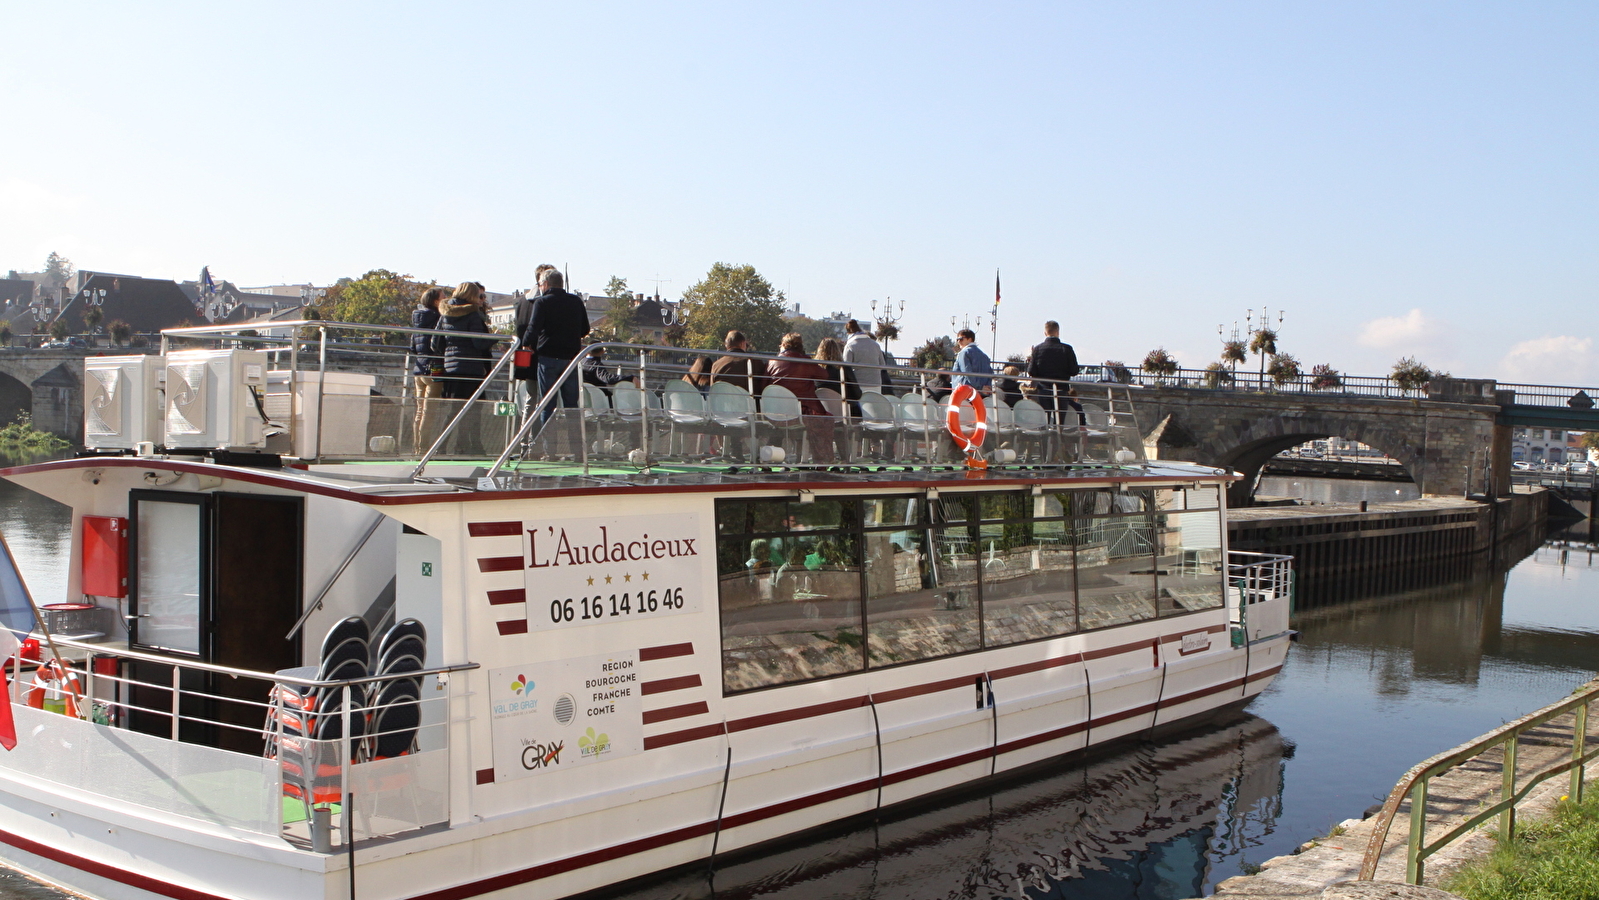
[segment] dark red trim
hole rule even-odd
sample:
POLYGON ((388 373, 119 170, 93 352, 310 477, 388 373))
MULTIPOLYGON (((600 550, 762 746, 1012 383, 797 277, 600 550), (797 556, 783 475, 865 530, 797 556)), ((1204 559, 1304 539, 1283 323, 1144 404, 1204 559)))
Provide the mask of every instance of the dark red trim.
POLYGON ((517 634, 524 634, 528 632, 528 624, 526 619, 520 619, 495 622, 500 635, 505 636, 517 634))
POLYGON ((970 690, 977 673, 963 676, 883 691, 872 695, 873 700, 877 702, 888 702, 957 688, 970 690))
POLYGON ((223 896, 177 885, 162 881, 118 867, 66 852, 5 831, 0 831, 0 842, 51 861, 78 869, 93 875, 176 900, 229 900, 223 896))
POLYGON ((503 522, 474 522, 468 523, 468 532, 471 537, 503 536, 520 536, 522 523, 518 521, 505 521, 503 522))
POLYGON ((644 682, 640 686, 640 695, 647 695, 702 686, 702 682, 699 674, 690 675, 644 682))
POLYGON ((520 556, 512 557, 497 557, 481 558, 477 560, 480 572, 485 573, 513 571, 521 570, 525 560, 520 556))
POLYGON ((1081 662, 1083 657, 1079 652, 1067 655, 1003 668, 990 671, 989 675, 991 679, 999 679, 1026 674, 1081 662))
POLYGON ((481 769, 476 771, 476 783, 480 785, 493 783, 495 779, 495 773, 493 768, 481 769))
POLYGON ((676 644, 644 648, 639 651, 639 660, 647 661, 693 655, 693 643, 680 643, 676 644))
POLYGON ((491 605, 504 605, 527 602, 525 589, 508 589, 506 590, 495 590, 487 592, 488 600, 491 605))
MULTIPOLYGON (((409 900, 460 900, 519 885, 713 833, 718 823, 712 820, 633 841, 415 897, 409 900)), ((1006 753, 1064 738, 1085 730, 1153 711, 1155 703, 1138 708, 1009 741, 994 748, 982 748, 881 776, 882 785, 897 784, 1006 753)), ((880 782, 873 777, 723 818, 721 828, 733 828, 873 790, 880 782)), ((1244 679, 1235 679, 1227 683, 1211 686, 1159 704, 1166 707, 1240 686, 1244 679)), ((697 739, 685 732, 645 739, 646 749, 651 749, 653 742, 676 737, 668 743, 697 739)), ((1248 681, 1269 677, 1280 670, 1280 666, 1250 675, 1248 681)), ((722 732, 720 723, 700 729, 708 736, 722 732)))
POLYGON ((718 722, 711 725, 658 735, 644 737, 644 750, 650 750, 724 734, 725 730, 723 723, 718 722))
POLYGON ((870 702, 866 696, 859 696, 803 707, 794 708, 728 721, 727 726, 729 733, 746 730, 853 709, 865 707, 870 702))
POLYGON ((647 710, 643 712, 643 723, 647 725, 663 721, 696 715, 709 713, 708 704, 704 701, 697 701, 693 703, 653 710, 647 710))
MULTIPOLYGON (((799 489, 834 492, 842 486, 837 482, 788 482, 779 487, 768 483, 673 485, 635 485, 514 491, 455 492, 406 495, 370 494, 287 476, 266 470, 159 459, 107 456, 67 460, 0 468, 0 477, 34 474, 58 469, 131 468, 183 472, 222 477, 233 481, 277 487, 302 493, 332 497, 376 507, 442 503, 480 502, 542 498, 647 494, 735 494, 763 492, 790 494, 799 489)), ((1130 476, 1089 478, 1065 476, 1050 478, 1035 473, 1025 477, 986 477, 981 480, 987 486, 1026 488, 1034 485, 1090 487, 1128 483, 1156 483, 1193 481, 1183 477, 1130 476)), ((885 490, 954 489, 962 483, 953 480, 897 481, 880 486, 885 490)), ((1219 482, 1238 481, 1241 475, 1210 476, 1219 482)), ((306 473, 307 480, 319 477, 316 473, 306 473)))

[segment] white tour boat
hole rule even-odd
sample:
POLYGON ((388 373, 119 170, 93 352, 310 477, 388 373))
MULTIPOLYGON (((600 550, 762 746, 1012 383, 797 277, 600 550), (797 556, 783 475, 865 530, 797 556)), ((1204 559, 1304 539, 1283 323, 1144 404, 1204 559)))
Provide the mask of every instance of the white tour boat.
POLYGON ((895 368, 904 396, 870 391, 849 402, 825 380, 814 403, 777 383, 690 383, 685 351, 616 345, 627 365, 583 387, 581 408, 519 411, 507 400, 507 353, 471 401, 416 400, 392 347, 334 339, 350 330, 412 332, 306 321, 261 336, 211 327, 170 331, 159 354, 87 360, 85 456, 0 470, 1 476, 71 507, 74 538, 66 597, 30 597, 0 552, 0 613, 24 646, 6 665, 17 746, 0 754, 0 857, 43 879, 98 898, 558 898, 718 856, 975 780, 1235 708, 1264 690, 1284 663, 1291 598, 1289 559, 1227 551, 1224 470, 1146 459, 1127 386, 1039 382, 1021 399, 983 409, 958 390, 954 410, 924 387, 935 373, 895 368))

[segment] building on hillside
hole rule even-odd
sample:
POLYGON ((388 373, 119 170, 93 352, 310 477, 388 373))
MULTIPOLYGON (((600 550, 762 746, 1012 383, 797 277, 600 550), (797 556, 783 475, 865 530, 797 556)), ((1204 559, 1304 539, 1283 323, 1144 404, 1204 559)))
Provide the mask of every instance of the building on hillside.
POLYGON ((70 331, 80 333, 85 330, 84 314, 92 307, 101 310, 101 328, 119 320, 126 322, 135 333, 147 334, 183 324, 205 324, 205 314, 184 292, 176 282, 168 279, 149 279, 133 276, 90 273, 83 285, 50 320, 65 320, 70 331))
POLYGON ((0 306, 9 306, 19 303, 26 305, 32 302, 36 289, 35 283, 31 280, 19 278, 0 279, 0 306))
POLYGON ((208 321, 217 322, 238 322, 285 311, 302 309, 308 304, 303 293, 282 294, 247 291, 224 279, 208 293, 199 281, 184 281, 178 286, 208 321))
POLYGON ((318 287, 308 282, 298 284, 284 284, 250 287, 239 287, 240 291, 251 294, 259 294, 298 299, 301 306, 315 305, 326 293, 326 287, 318 287))

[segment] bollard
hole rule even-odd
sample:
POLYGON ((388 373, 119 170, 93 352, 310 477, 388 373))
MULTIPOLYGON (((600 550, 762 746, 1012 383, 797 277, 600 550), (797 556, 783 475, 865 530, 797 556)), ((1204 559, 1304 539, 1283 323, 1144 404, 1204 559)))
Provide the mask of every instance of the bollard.
POLYGON ((317 807, 312 810, 310 826, 313 848, 315 853, 331 854, 333 850, 331 834, 332 812, 330 808, 322 807, 317 807))

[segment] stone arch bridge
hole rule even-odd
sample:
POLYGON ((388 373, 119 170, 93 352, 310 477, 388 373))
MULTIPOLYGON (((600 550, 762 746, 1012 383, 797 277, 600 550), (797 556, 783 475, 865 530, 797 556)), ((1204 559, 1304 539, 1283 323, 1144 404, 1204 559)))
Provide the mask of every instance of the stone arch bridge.
POLYGON ((138 351, 95 349, 48 349, 0 348, 0 424, 11 423, 22 413, 30 413, 36 428, 63 436, 77 444, 83 440, 83 399, 84 357, 115 352, 125 353, 138 351))
POLYGON ((1368 444, 1402 463, 1424 495, 1458 496, 1480 492, 1509 493, 1511 427, 1500 423, 1502 410, 1491 381, 1452 380, 1428 398, 1392 399, 1345 394, 1276 393, 1269 391, 1225 391, 1155 386, 1134 390, 1134 399, 1150 456, 1234 468, 1246 477, 1230 491, 1230 501, 1243 506, 1254 492, 1263 464, 1275 454, 1311 440, 1337 436, 1368 444))

